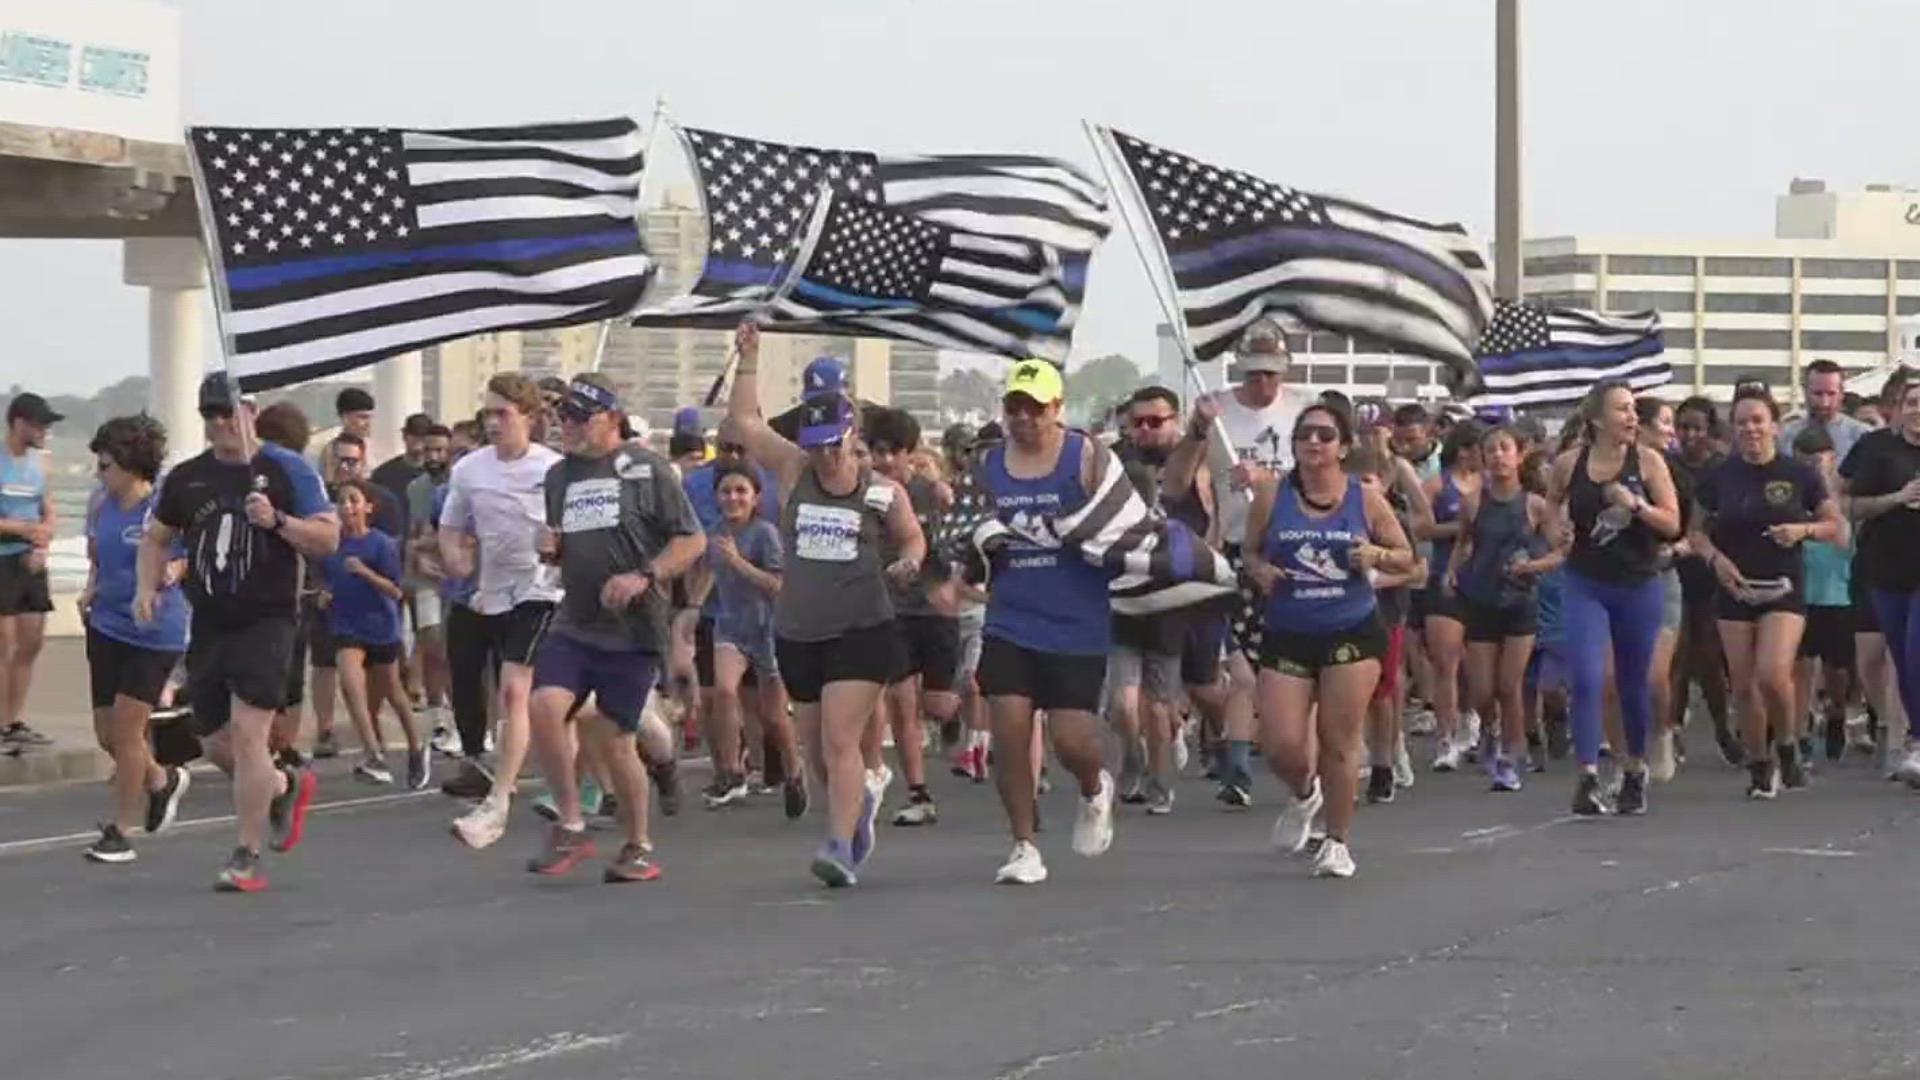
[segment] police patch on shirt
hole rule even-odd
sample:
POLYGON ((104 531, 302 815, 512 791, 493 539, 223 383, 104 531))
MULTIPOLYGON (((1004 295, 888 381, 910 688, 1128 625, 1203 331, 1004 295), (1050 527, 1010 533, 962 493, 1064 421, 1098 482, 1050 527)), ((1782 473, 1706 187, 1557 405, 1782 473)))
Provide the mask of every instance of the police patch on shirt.
POLYGON ((568 485, 563 502, 561 529, 562 533, 571 533, 616 528, 620 522, 621 498, 621 482, 611 477, 575 481, 568 485))
POLYGON ((1783 507, 1789 505, 1794 501, 1796 485, 1791 481, 1777 480, 1766 483, 1764 490, 1764 497, 1767 504, 1772 507, 1783 507))

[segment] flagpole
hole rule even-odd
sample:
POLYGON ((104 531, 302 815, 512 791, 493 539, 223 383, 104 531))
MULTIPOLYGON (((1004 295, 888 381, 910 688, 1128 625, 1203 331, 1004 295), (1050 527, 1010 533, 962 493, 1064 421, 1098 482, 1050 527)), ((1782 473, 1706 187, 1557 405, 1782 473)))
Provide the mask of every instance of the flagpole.
POLYGON ((183 131, 191 177, 196 189, 195 201, 202 232, 203 250, 210 262, 216 326, 219 338, 222 368, 236 396, 233 406, 242 436, 243 451, 249 463, 257 452, 257 437, 251 420, 246 416, 239 378, 232 370, 231 353, 233 341, 227 326, 229 297, 224 267, 224 256, 213 219, 208 189, 199 156, 194 149, 193 130, 190 125, 183 131))

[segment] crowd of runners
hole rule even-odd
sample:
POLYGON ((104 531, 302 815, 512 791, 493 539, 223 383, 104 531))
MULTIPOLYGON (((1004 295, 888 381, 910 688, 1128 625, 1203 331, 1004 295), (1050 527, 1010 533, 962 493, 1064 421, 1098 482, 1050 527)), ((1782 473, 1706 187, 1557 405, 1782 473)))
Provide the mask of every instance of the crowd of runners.
MULTIPOLYGON (((1783 420, 1780 387, 1743 383, 1728 407, 1697 397, 1675 403, 1602 382, 1568 418, 1463 415, 1349 400, 1289 382, 1285 336, 1263 322, 1235 350, 1236 384, 1190 404, 1169 387, 1143 387, 1116 410, 1111 435, 1068 428, 1060 370, 1041 360, 1011 366, 997 421, 927 439, 910 413, 857 402, 839 360, 816 359, 791 412, 761 415, 757 329, 742 325, 730 402, 711 439, 693 409, 656 451, 599 375, 540 384, 514 373, 492 377, 477 418, 406 418, 404 454, 371 468, 375 401, 356 388, 338 395, 339 431, 315 447, 307 417, 285 402, 260 409, 220 374, 198 396, 208 449, 167 469, 167 433, 146 415, 110 419, 90 439, 99 479, 86 520, 90 573, 82 597, 97 739, 116 764, 93 861, 130 862, 135 834, 167 828, 202 756, 231 777, 238 838, 216 886, 246 893, 267 887, 261 853, 297 847, 318 785, 310 761, 352 750, 355 783, 431 787, 463 802, 452 835, 475 850, 502 839, 523 780, 538 772, 546 792, 524 803, 547 821, 532 872, 565 875, 598 855, 591 822, 618 830, 605 881, 657 879, 648 814, 681 812, 680 756, 704 744, 713 776, 696 798, 715 811, 768 794, 824 825, 809 868, 827 886, 853 886, 871 864, 881 830, 937 823, 932 770, 995 784, 1013 842, 995 881, 1044 882, 1038 796, 1055 779, 1076 786, 1072 850, 1095 857, 1113 844, 1118 803, 1170 815, 1183 770, 1204 770, 1229 810, 1263 799, 1254 759, 1279 781, 1271 843, 1327 878, 1354 875, 1356 811, 1415 784, 1409 736, 1432 736, 1432 774, 1482 773, 1490 793, 1514 792, 1564 757, 1574 815, 1647 814, 1657 785, 1708 753, 1687 718, 1705 712, 1716 758, 1745 771, 1749 799, 1806 789, 1816 762, 1866 754, 1891 779, 1920 781, 1920 409, 1920 379, 1896 369, 1877 401, 1852 399, 1830 361, 1805 366, 1800 417, 1783 420), (1113 612, 1112 573, 1062 537, 1118 469, 1143 503, 1221 552, 1239 577, 1238 594, 1148 615, 1113 612), (998 523, 996 543, 973 544, 975 522, 998 523), (407 749, 390 765, 389 719, 407 749)), ((46 563, 55 528, 43 447, 60 416, 32 393, 11 400, 0 474, 0 740, 40 745, 22 709, 51 602, 46 563)))

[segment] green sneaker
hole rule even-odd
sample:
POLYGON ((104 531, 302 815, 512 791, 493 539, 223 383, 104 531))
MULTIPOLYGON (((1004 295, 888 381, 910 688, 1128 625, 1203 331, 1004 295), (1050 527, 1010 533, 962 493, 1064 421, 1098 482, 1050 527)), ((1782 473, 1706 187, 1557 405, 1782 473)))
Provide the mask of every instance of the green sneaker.
MULTIPOLYGON (((580 787, 580 798, 583 817, 592 818, 600 813, 604 795, 603 791, 595 780, 588 778, 582 780, 580 787)), ((532 801, 531 806, 533 812, 547 821, 557 822, 561 819, 556 803, 551 793, 543 793, 532 801)))

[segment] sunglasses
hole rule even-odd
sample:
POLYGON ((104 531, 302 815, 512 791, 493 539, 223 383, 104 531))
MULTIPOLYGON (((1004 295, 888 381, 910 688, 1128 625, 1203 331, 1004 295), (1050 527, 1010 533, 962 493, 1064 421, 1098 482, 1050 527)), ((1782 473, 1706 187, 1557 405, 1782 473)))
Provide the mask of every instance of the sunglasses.
POLYGON ((202 420, 222 420, 231 419, 234 415, 234 410, 230 407, 205 407, 198 410, 202 420))
POLYGON ((1132 426, 1154 430, 1157 430, 1169 423, 1174 421, 1174 417, 1167 415, 1134 416, 1131 420, 1132 426))
POLYGON ((1295 431, 1293 438, 1295 442, 1309 442, 1330 444, 1339 442, 1339 433, 1336 427, 1328 425, 1314 425, 1303 425, 1295 431))

